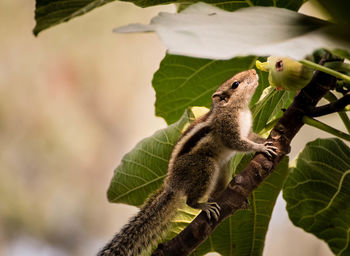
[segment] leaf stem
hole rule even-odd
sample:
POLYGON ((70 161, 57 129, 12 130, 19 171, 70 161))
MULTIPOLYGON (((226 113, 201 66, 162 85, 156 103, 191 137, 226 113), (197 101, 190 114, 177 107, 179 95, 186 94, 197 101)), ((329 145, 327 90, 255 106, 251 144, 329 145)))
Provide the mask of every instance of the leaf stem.
POLYGON ((333 76, 337 78, 341 79, 349 83, 350 83, 350 77, 346 75, 331 69, 326 67, 304 59, 305 60, 300 60, 299 62, 304 65, 313 69, 315 69, 323 72, 333 76))
POLYGON ((324 123, 310 117, 306 116, 303 117, 303 122, 311 126, 319 129, 329 133, 345 140, 350 141, 350 135, 336 129, 324 123))
MULTIPOLYGON (((337 113, 343 122, 346 128, 349 134, 350 134, 350 120, 346 112, 347 111, 341 111, 337 113)), ((324 96, 325 99, 330 102, 334 102, 338 100, 338 98, 331 92, 330 92, 324 96)))

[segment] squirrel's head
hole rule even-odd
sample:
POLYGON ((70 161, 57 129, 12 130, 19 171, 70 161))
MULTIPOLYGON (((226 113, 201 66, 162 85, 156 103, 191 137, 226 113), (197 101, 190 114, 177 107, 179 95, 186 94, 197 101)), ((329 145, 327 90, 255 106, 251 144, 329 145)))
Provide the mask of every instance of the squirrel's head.
POLYGON ((247 107, 253 95, 258 84, 258 76, 255 70, 252 69, 238 73, 223 83, 216 91, 212 96, 213 107, 218 106, 224 107, 229 105, 232 106, 240 106, 247 107))

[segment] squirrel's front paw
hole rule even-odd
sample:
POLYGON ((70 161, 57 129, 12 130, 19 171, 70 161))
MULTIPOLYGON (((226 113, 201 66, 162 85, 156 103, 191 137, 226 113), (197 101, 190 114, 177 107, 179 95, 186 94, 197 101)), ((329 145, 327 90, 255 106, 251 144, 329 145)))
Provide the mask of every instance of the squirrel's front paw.
POLYGON ((220 206, 215 202, 207 202, 206 204, 205 202, 205 206, 203 210, 204 211, 205 211, 209 220, 211 219, 211 217, 212 215, 217 222, 220 214, 220 206))
POLYGON ((269 141, 266 141, 263 145, 262 143, 262 147, 260 152, 264 153, 270 158, 276 157, 277 155, 277 150, 278 148, 274 146, 273 147, 273 142, 269 141))

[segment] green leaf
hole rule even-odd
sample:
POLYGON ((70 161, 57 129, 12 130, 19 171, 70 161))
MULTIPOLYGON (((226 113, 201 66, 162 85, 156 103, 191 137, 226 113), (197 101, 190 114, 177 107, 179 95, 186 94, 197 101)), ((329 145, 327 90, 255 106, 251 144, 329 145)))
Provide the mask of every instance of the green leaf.
POLYGON ((287 210, 290 218, 294 225, 299 227, 325 241, 336 255, 341 256, 350 255, 350 148, 344 144, 340 139, 318 139, 312 142, 308 143, 304 149, 296 159, 296 167, 292 168, 283 190, 283 196, 287 203, 287 210))
POLYGON ((282 110, 283 108, 287 108, 290 104, 295 93, 296 92, 290 91, 276 91, 274 87, 269 87, 265 89, 261 98, 252 108, 253 124, 253 130, 258 133, 265 128, 267 123, 273 120, 273 119, 281 117, 283 113, 282 110))
POLYGON ((125 203, 131 205, 139 206, 144 202, 148 195, 158 188, 162 182, 167 172, 169 159, 174 145, 180 136, 183 129, 194 117, 192 111, 187 109, 180 120, 166 128, 158 131, 150 137, 147 138, 138 143, 133 150, 124 156, 120 164, 116 169, 110 184, 107 195, 110 202, 121 203, 125 203))
POLYGON ((324 48, 331 50, 335 48, 350 50, 350 40, 348 34, 348 27, 340 27, 325 21, 282 8, 268 7, 257 7, 243 8, 233 12, 228 12, 210 5, 202 3, 197 3, 189 7, 180 13, 161 13, 152 19, 150 25, 133 24, 115 29, 115 32, 122 33, 153 31, 157 32, 170 54, 182 55, 201 58, 220 59, 230 59, 237 56, 253 55, 258 56, 288 56, 298 60, 303 58, 315 49, 324 48))
MULTIPOLYGON (((209 252, 217 252, 224 256, 231 256, 262 255, 265 238, 272 212, 274 205, 288 172, 288 158, 286 157, 278 166, 270 176, 255 190, 249 200, 249 209, 237 211, 234 215, 225 220, 211 235, 208 239, 195 250, 192 255, 204 255, 209 252)), ((180 233, 182 229, 190 223, 197 213, 190 208, 186 208, 180 211, 179 215, 175 219, 176 226, 173 230, 173 235, 180 233)), ((233 173, 239 173, 248 163, 252 158, 253 154, 236 154, 233 160, 237 157, 237 162, 236 169, 232 170, 233 173)))
POLYGON ((84 14, 88 12, 97 7, 98 7, 115 0, 36 0, 36 4, 35 15, 36 25, 33 32, 36 35, 43 30, 55 25, 65 22, 69 21, 71 19, 84 14))
MULTIPOLYGON (((204 106, 209 108, 211 104, 211 96, 220 84, 238 72, 254 68, 257 57, 252 56, 232 59, 224 61, 220 60, 201 59, 167 54, 160 64, 160 67, 154 75, 152 83, 156 93, 156 101, 155 103, 156 115, 164 118, 169 125, 179 119, 184 110, 190 106, 204 106)), ((259 99, 263 89, 268 85, 267 77, 268 73, 257 70, 260 78, 260 83, 252 99, 253 104, 259 99)), ((259 60, 263 60, 261 57, 259 60)))

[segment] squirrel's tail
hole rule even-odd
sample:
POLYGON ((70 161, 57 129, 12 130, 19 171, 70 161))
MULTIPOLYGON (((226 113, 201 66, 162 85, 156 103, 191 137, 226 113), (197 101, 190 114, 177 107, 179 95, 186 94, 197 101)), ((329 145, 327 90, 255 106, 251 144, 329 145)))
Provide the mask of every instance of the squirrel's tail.
POLYGON ((169 225, 170 221, 175 215, 180 201, 176 194, 170 191, 167 191, 161 188, 150 197, 139 211, 137 215, 132 218, 122 229, 98 254, 98 256, 134 256, 142 254, 151 248, 151 246, 159 241, 169 225))

